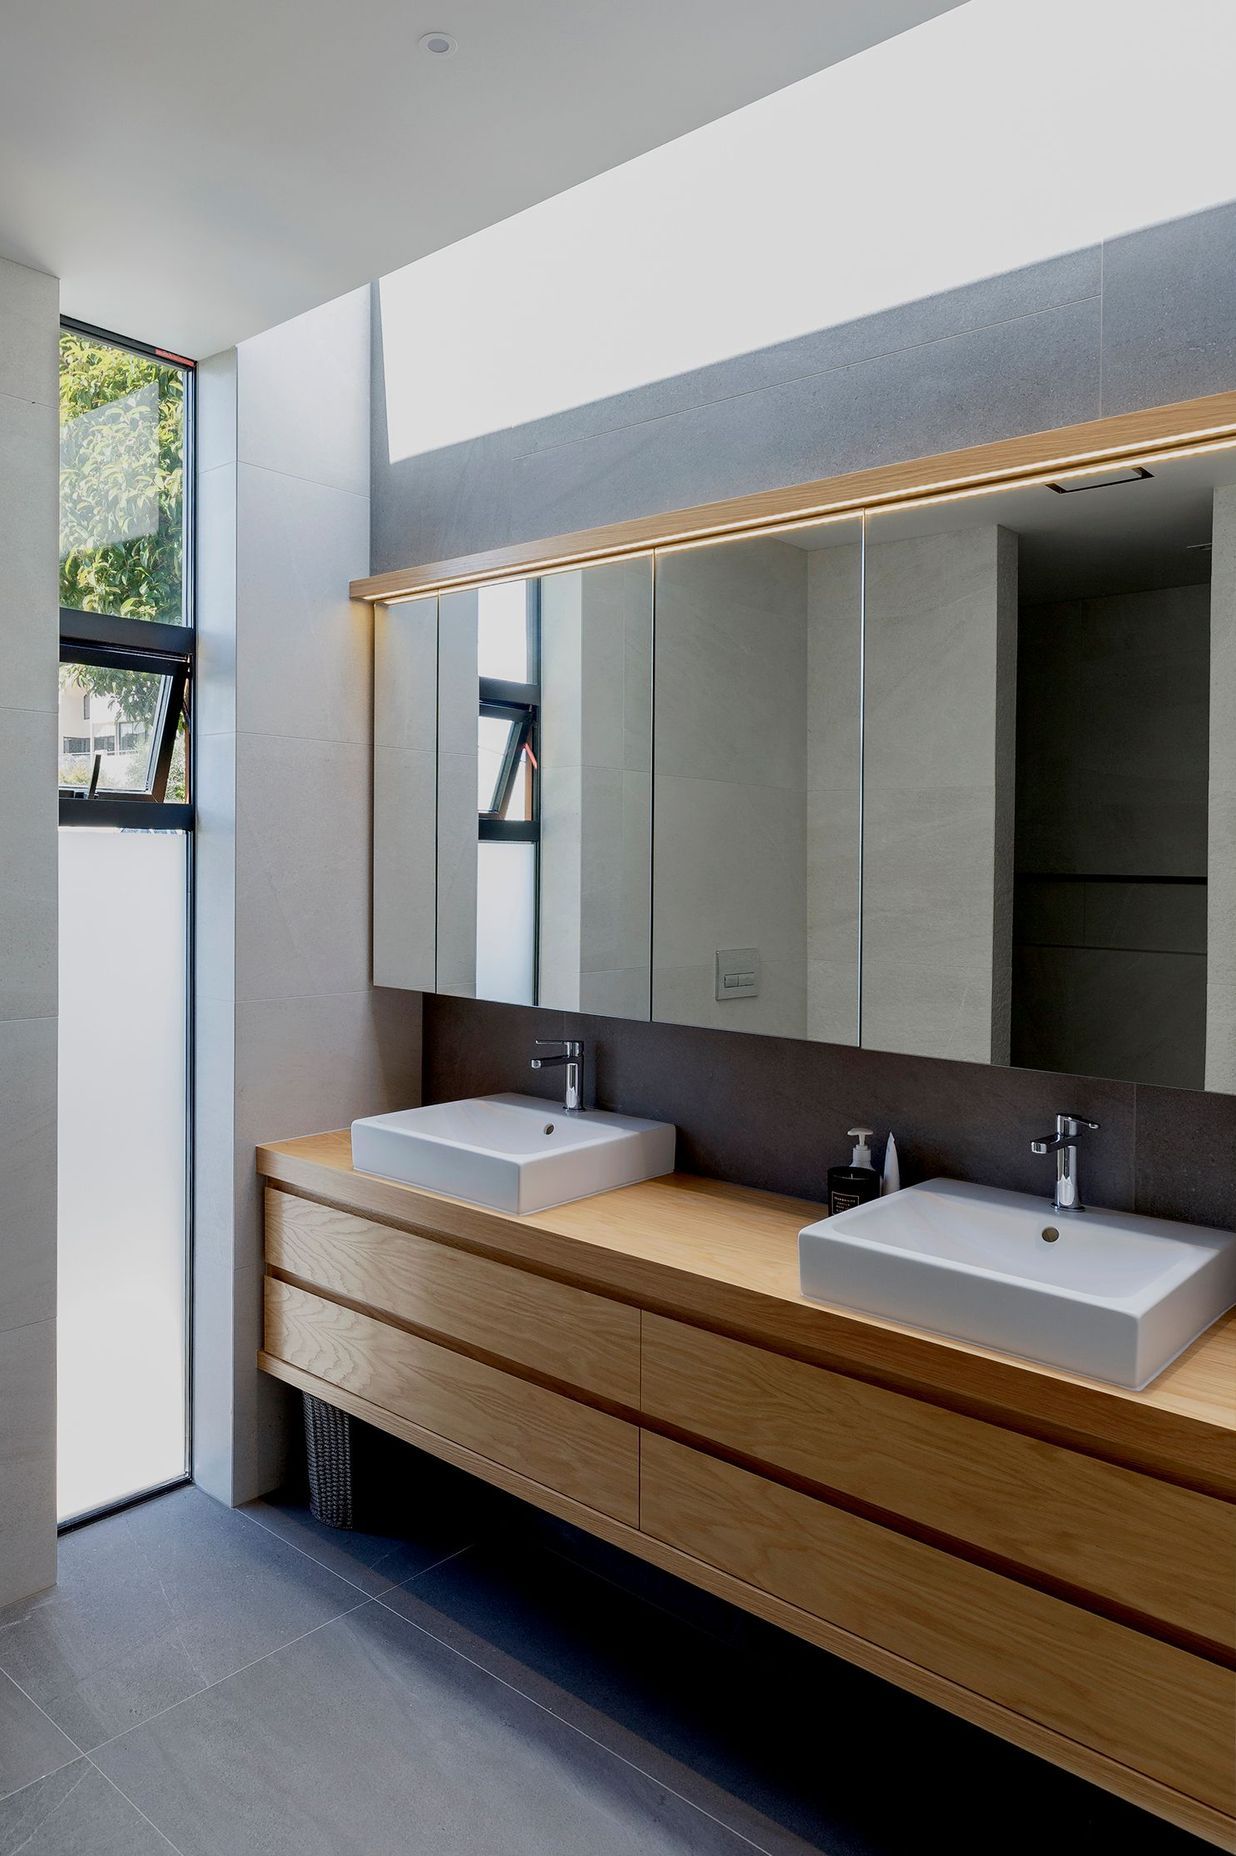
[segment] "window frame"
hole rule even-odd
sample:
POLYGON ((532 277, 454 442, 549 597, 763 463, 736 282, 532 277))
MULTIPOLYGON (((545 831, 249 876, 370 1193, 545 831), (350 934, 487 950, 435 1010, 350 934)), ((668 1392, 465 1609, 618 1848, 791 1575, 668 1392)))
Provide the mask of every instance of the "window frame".
POLYGON ((103 1516, 116 1513, 191 1481, 194 1451, 195 1111, 196 965, 195 930, 195 824, 196 746, 190 702, 196 666, 196 365, 190 358, 63 315, 59 328, 180 368, 184 376, 181 624, 61 607, 59 614, 59 663, 103 664, 162 675, 170 679, 159 724, 156 776, 150 792, 92 794, 88 799, 59 787, 59 825, 179 833, 185 838, 185 1149, 184 1472, 157 1486, 123 1495, 96 1508, 58 1521, 57 1534, 64 1534, 103 1516), (164 796, 181 715, 185 721, 186 801, 167 801, 164 796))
POLYGON ((185 357, 64 316, 59 326, 103 345, 123 349, 181 369, 184 375, 182 624, 61 607, 59 617, 59 661, 62 666, 78 663, 164 676, 169 682, 157 723, 150 792, 97 792, 98 757, 89 787, 82 789, 59 788, 59 825, 193 831, 194 751, 191 698, 196 660, 194 528, 196 365, 185 357), (167 801, 166 789, 181 718, 185 724, 186 801, 167 801))

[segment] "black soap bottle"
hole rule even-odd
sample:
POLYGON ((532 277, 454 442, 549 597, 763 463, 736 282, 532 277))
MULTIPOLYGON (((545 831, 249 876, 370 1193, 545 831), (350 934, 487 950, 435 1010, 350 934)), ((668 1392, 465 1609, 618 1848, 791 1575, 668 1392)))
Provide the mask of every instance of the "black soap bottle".
POLYGON ((832 1167, 828 1172, 828 1203, 830 1216, 875 1199, 880 1194, 880 1177, 872 1165, 869 1142, 873 1129, 856 1127, 847 1132, 856 1142, 851 1163, 832 1167))

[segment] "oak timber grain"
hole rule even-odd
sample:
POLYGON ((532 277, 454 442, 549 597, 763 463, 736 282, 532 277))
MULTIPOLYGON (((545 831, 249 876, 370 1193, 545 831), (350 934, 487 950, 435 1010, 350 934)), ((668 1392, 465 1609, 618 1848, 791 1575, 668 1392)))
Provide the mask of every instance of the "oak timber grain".
POLYGON ((320 1399, 599 1537, 874 1674, 1108 1790, 1223 1849, 1236 1851, 1236 1821, 1207 1805, 1061 1735, 718 1568, 371 1403, 362 1396, 323 1381, 303 1369, 264 1352, 259 1355, 260 1368, 286 1384, 320 1399))
POLYGON ((265 1351, 336 1388, 358 1394, 383 1411, 397 1415, 582 1503, 635 1526, 638 1520, 638 1432, 632 1424, 268 1276, 265 1286, 265 1351))
POLYGON ((856 472, 538 540, 511 544, 449 560, 415 565, 354 580, 349 587, 352 599, 387 601, 445 590, 451 587, 649 551, 659 545, 758 533, 797 518, 805 519, 913 501, 969 486, 1011 483, 1068 465, 1132 458, 1151 450, 1210 441, 1236 434, 1236 393, 1222 393, 856 472))
POLYGON ((1214 1663, 656 1434, 645 1432, 641 1442, 641 1523, 643 1531, 1023 1716, 1230 1815, 1236 1806, 1232 1750, 1236 1742, 1236 1675, 1214 1663))
POLYGON ((1214 1326, 1143 1392, 1125 1390, 871 1317, 806 1300, 798 1287, 797 1231, 822 1214, 815 1204, 685 1175, 671 1175, 520 1219, 354 1171, 345 1130, 262 1146, 258 1151, 259 1170, 268 1180, 331 1205, 453 1242, 594 1291, 1021 1430, 1187 1486, 1236 1500, 1236 1310, 1214 1326))
POLYGON ((338 1295, 531 1369, 614 1404, 637 1408, 640 1382, 639 1312, 629 1305, 420 1236, 268 1188, 265 1195, 266 1261, 328 1295, 338 1295))
POLYGON ((1236 1647, 1236 1506, 1032 1437, 656 1315, 646 1315, 643 1327, 641 1408, 644 1416, 911 1521, 1230 1650, 1236 1647))

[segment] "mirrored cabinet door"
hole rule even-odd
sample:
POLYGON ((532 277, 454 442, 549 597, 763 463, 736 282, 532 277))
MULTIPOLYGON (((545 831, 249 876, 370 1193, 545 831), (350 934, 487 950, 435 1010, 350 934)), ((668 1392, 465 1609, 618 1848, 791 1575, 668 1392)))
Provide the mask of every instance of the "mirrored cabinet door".
POLYGON ((1233 636, 1236 492, 1224 485, 1230 456, 1153 459, 1143 468, 1081 474, 925 508, 874 514, 867 521, 862 1037, 864 1045, 1183 1087, 1233 1089, 1236 889, 1232 829, 1236 685, 1233 636))
POLYGON ((436 989, 437 689, 438 601, 432 597, 374 609, 373 976, 375 985, 425 991, 436 989))
POLYGON ((655 784, 653 874, 653 1017, 659 1020, 853 1044, 858 1037, 859 749, 862 577, 861 520, 851 518, 783 534, 659 552, 656 565, 655 784))
POLYGON ((461 996, 644 1019, 649 1016, 652 693, 652 569, 644 558, 443 594, 438 604, 436 652, 436 851, 431 863, 435 900, 436 991, 461 996))

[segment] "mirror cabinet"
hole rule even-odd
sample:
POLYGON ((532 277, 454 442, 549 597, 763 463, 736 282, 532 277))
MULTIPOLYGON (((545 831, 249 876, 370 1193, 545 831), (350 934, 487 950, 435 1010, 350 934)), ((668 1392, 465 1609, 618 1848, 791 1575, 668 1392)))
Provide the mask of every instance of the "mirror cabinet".
POLYGON ((688 543, 378 606, 375 666, 375 982, 463 996, 1187 1087, 1236 1090, 1236 452, 1202 446, 988 490, 908 499, 759 533, 688 543))

